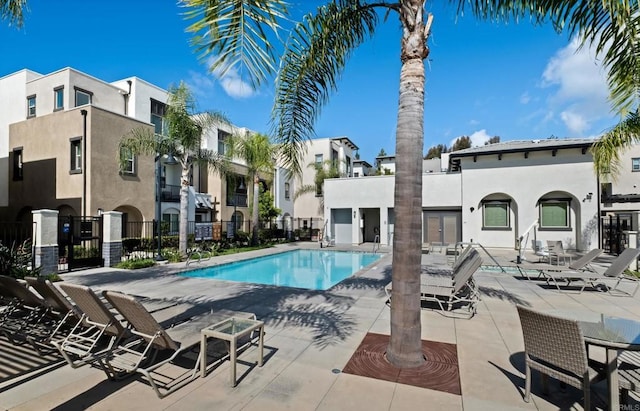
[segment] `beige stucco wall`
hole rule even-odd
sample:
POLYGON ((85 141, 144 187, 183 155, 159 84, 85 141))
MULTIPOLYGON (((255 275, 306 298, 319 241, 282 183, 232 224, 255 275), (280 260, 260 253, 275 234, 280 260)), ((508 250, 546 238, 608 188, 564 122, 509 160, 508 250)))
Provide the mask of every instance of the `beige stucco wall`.
POLYGON ((10 181, 10 213, 14 214, 24 207, 58 209, 63 206, 71 206, 78 215, 82 212, 83 173, 70 174, 70 139, 83 136, 83 122, 82 109, 87 109, 87 202, 86 209, 88 215, 96 215, 98 207, 108 212, 124 205, 140 210, 145 221, 153 219, 154 201, 154 169, 152 156, 139 156, 137 166, 137 177, 120 176, 116 155, 118 143, 121 137, 134 127, 152 127, 135 120, 90 106, 85 106, 25 120, 10 126, 10 150, 17 147, 23 147, 24 177, 23 181, 10 181))

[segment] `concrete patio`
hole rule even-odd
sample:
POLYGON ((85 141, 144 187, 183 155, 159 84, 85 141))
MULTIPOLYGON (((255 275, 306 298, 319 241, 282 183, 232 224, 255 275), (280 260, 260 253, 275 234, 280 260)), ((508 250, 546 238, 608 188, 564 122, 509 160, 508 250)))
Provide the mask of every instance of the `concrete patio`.
MULTIPOLYGON (((263 368, 257 367, 258 352, 254 345, 239 356, 238 368, 239 384, 234 388, 229 385, 229 361, 162 400, 158 399, 148 384, 136 377, 118 382, 109 381, 100 369, 88 367, 73 370, 66 364, 22 381, 10 380, 0 383, 0 410, 124 410, 188 410, 205 409, 230 410, 375 410, 462 409, 466 410, 525 409, 533 410, 582 409, 579 390, 568 387, 564 389, 552 380, 550 396, 542 395, 535 371, 531 403, 524 403, 524 361, 522 335, 514 304, 522 304, 538 309, 583 309, 640 320, 640 303, 637 297, 623 297, 595 291, 578 294, 542 287, 540 282, 524 280, 515 275, 484 267, 475 275, 483 296, 477 314, 471 319, 449 318, 436 310, 422 309, 422 339, 456 344, 462 393, 458 395, 342 373, 343 368, 367 333, 390 334, 390 313, 383 288, 391 279, 391 256, 389 252, 374 265, 327 291, 314 291, 181 277, 174 274, 186 268, 184 263, 133 271, 109 269, 95 269, 61 275, 65 281, 87 285, 97 290, 111 289, 154 298, 201 304, 212 310, 219 308, 254 312, 266 322, 265 361, 263 368)), ((189 268, 272 253, 293 246, 284 245, 277 248, 215 258, 189 268)), ((433 267, 446 264, 445 255, 423 255, 423 264, 433 267)), ((502 264, 515 258, 515 251, 491 251, 502 264)), ((11 358, 13 348, 4 341, 1 357, 11 358)), ((484 264, 494 265, 483 253, 484 264)), ((640 405, 634 401, 630 409, 640 409, 640 405)), ((360 250, 372 251, 369 244, 360 250)))

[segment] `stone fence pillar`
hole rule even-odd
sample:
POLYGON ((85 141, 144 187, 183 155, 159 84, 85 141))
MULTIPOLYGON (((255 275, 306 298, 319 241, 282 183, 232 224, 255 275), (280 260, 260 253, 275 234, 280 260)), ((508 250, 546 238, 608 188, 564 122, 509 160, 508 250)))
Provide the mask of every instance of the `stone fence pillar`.
POLYGON ((33 236, 35 255, 35 264, 36 268, 40 268, 40 275, 54 274, 58 274, 58 211, 44 209, 32 211, 33 219, 33 236))
POLYGON ((103 213, 103 236, 102 255, 105 267, 109 267, 114 266, 120 262, 122 258, 122 212, 111 211, 103 213))
MULTIPOLYGON (((626 234, 627 240, 628 245, 627 243, 628 248, 638 248, 638 231, 624 231, 624 234, 626 234)), ((634 260, 630 265, 629 269, 634 271, 638 271, 638 261, 634 260)))

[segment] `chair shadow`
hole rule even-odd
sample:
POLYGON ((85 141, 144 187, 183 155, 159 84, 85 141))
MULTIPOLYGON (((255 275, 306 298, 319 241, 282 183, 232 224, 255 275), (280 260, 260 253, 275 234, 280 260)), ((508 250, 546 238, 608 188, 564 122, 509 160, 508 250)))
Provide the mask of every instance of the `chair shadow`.
MULTIPOLYGON (((549 391, 546 395, 543 392, 540 375, 536 370, 532 370, 531 397, 530 402, 536 402, 536 397, 548 402, 554 406, 559 410, 575 410, 577 405, 582 407, 582 391, 574 387, 563 384, 553 378, 549 378, 549 391)), ((510 362, 513 367, 521 373, 521 375, 517 375, 507 370, 491 361, 487 361, 505 375, 522 396, 524 405, 525 389, 525 356, 523 350, 512 354, 510 357, 510 362)), ((592 408, 597 409, 606 409, 606 404, 599 392, 595 392, 592 387, 592 408)))
POLYGON ((85 410, 130 384, 137 379, 133 377, 118 381, 114 381, 107 379, 104 380, 87 390, 77 395, 65 402, 55 407, 51 408, 52 411, 81 411, 85 410))

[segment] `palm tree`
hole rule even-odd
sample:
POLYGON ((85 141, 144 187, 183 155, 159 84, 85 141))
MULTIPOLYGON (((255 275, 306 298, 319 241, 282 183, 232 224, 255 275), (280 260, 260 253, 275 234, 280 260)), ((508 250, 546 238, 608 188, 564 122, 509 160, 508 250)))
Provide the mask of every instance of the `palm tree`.
POLYGON ((14 24, 18 27, 22 27, 24 19, 24 12, 27 11, 27 0, 0 0, 0 18, 4 20, 8 20, 9 25, 14 24))
POLYGON ((594 167, 597 174, 605 179, 610 179, 615 180, 621 171, 621 156, 622 152, 640 141, 640 113, 635 111, 630 113, 626 118, 602 136, 600 140, 596 141, 591 148, 594 160, 594 167))
POLYGON ((187 251, 188 195, 189 185, 189 173, 192 165, 206 166, 209 171, 225 175, 228 168, 226 158, 213 151, 201 148, 201 143, 203 131, 216 124, 228 124, 227 120, 219 113, 209 112, 195 114, 195 101, 191 92, 182 81, 179 86, 170 88, 167 108, 164 119, 166 131, 159 135, 147 127, 135 128, 122 138, 119 144, 120 162, 123 166, 131 155, 154 155, 158 156, 171 155, 177 159, 181 167, 179 234, 179 251, 184 256, 187 251))
POLYGON ((270 175, 273 171, 275 163, 276 149, 267 135, 249 132, 244 133, 232 135, 228 141, 228 155, 231 159, 235 158, 243 161, 246 166, 248 175, 253 184, 252 204, 251 208, 252 216, 252 228, 251 245, 258 245, 259 218, 260 177, 270 175))
MULTIPOLYGON (((433 17, 426 9, 426 0, 399 0, 393 3, 358 0, 333 0, 318 8, 315 13, 308 14, 295 26, 288 39, 277 76, 273 120, 276 139, 291 170, 298 173, 304 141, 314 134, 314 123, 332 91, 337 89, 337 80, 353 50, 374 34, 378 21, 378 10, 387 15, 395 13, 399 19, 402 32, 400 52, 401 66, 396 137, 395 215, 396 219, 392 264, 394 292, 391 308, 391 338, 386 357, 392 364, 404 368, 422 364, 419 287, 421 222, 421 164, 423 148, 424 95, 425 75, 424 61, 430 53, 427 45, 433 17)), ((252 83, 258 86, 275 71, 275 49, 271 42, 276 39, 288 10, 284 1, 232 1, 183 0, 188 8, 187 17, 195 20, 189 30, 195 33, 194 43, 203 54, 216 56, 211 65, 212 70, 226 70, 237 65, 243 65, 252 83)), ((627 74, 624 68, 637 67, 634 47, 624 48, 638 43, 635 29, 638 4, 628 2, 566 2, 559 0, 465 1, 457 0, 460 14, 467 4, 474 15, 484 19, 504 20, 531 16, 539 22, 548 17, 561 29, 565 24, 571 32, 579 33, 585 42, 596 43, 600 52, 605 54, 604 63, 611 66, 610 84, 626 86, 614 89, 620 102, 625 103, 625 91, 635 92, 635 88, 629 86, 636 73, 627 74), (611 48, 606 43, 612 39, 617 40, 611 48)))
MULTIPOLYGON (((346 173, 340 169, 338 161, 327 159, 320 163, 313 162, 307 165, 309 168, 313 168, 315 170, 314 183, 303 185, 296 189, 293 198, 294 201, 301 196, 306 194, 313 193, 317 195, 323 195, 323 189, 325 179, 334 178, 345 177, 346 173)), ((320 197, 319 211, 322 213, 324 209, 324 196, 320 197)))

